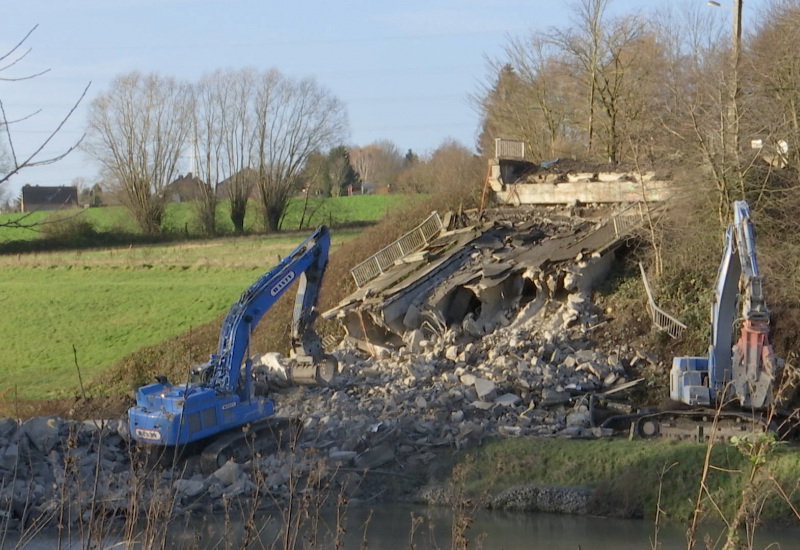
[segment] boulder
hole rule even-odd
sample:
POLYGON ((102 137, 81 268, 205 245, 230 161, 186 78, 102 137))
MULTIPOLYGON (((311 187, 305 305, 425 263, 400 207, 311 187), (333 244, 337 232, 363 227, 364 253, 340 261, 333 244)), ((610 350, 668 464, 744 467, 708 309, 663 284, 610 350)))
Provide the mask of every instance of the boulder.
POLYGON ((31 444, 39 451, 44 454, 50 453, 61 441, 61 429, 64 425, 65 421, 59 417, 53 416, 47 417, 38 417, 32 418, 22 423, 21 430, 27 437, 31 444))
POLYGON ((228 486, 232 485, 238 478, 242 476, 243 472, 242 466, 232 460, 230 460, 211 475, 225 485, 228 486))
POLYGON ((204 482, 200 480, 186 479, 178 479, 173 484, 173 488, 175 491, 177 496, 181 497, 185 496, 190 498, 194 498, 204 492, 206 489, 204 482))
POLYGON ((496 388, 495 383, 489 380, 482 378, 476 378, 473 384, 475 388, 478 398, 483 401, 487 401, 493 399, 495 394, 496 388))

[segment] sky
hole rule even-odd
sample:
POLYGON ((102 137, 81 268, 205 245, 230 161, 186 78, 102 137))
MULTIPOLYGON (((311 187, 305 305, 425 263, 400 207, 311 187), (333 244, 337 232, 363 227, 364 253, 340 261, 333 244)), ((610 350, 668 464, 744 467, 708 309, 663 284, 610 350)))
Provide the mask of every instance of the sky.
MULTIPOLYGON (((346 105, 350 128, 348 145, 361 146, 380 140, 392 140, 402 152, 429 153, 447 139, 454 139, 473 150, 481 121, 470 100, 491 79, 486 59, 499 57, 510 37, 526 36, 530 31, 569 26, 569 2, 558 0, 309 0, 298 1, 245 0, 2 0, 0 23, 0 56, 7 52, 32 29, 37 28, 17 53, 30 49, 25 58, 6 70, 2 70, 14 57, 0 61, 0 98, 9 120, 20 120, 11 127, 14 148, 20 158, 34 151, 60 123, 88 85, 86 96, 40 158, 59 155, 85 134, 88 107, 92 99, 108 90, 113 77, 134 71, 153 72, 193 82, 214 69, 252 67, 260 70, 275 69, 290 77, 313 77, 346 105), (28 76, 48 69, 47 73, 32 79, 8 82, 2 79, 28 76)), ((8 189, 16 196, 23 185, 70 185, 81 177, 89 186, 98 179, 99 165, 79 149, 55 164, 28 169, 9 180, 8 189)), ((612 0, 611 14, 651 10, 660 0, 612 0)), ((744 0, 745 22, 766 0, 744 0)), ((729 19, 731 10, 708 7, 729 19)), ((189 171, 188 157, 183 162, 181 172, 189 171)), ((706 0, 683 0, 704 5, 706 0)))

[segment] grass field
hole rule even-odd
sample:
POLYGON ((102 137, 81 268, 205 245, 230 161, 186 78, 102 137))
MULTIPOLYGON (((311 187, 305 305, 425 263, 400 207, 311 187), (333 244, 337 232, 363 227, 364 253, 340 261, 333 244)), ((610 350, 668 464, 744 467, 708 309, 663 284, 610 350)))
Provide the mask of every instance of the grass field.
MULTIPOLYGON (((324 199, 312 198, 307 202, 300 198, 291 199, 281 226, 281 230, 297 230, 311 228, 321 224, 326 224, 332 227, 348 224, 374 221, 381 218, 389 211, 405 206, 421 197, 404 195, 359 195, 350 197, 340 197, 324 199)), ((67 218, 71 221, 86 221, 98 233, 111 232, 133 234, 140 233, 126 208, 118 206, 77 210, 69 210, 54 212, 36 212, 29 214, 0 214, 0 225, 16 219, 27 225, 67 218)), ((198 235, 194 219, 194 206, 190 203, 169 203, 162 221, 162 230, 166 233, 190 237, 198 235)), ((58 231, 60 227, 56 224, 49 227, 45 224, 30 229, 10 227, 0 228, 0 243, 17 240, 29 240, 48 235, 50 227, 58 231)), ((233 234, 233 226, 228 217, 228 201, 222 201, 217 208, 217 223, 219 233, 224 236, 233 234)), ((250 200, 245 221, 245 231, 258 233, 263 227, 256 203, 250 200)))
MULTIPOLYGON (((181 244, 138 246, 98 250, 20 254, 0 256, 0 305, 4 313, 0 318, 4 344, 0 364, 4 375, 0 390, 5 397, 44 398, 75 394, 79 384, 73 351, 73 345, 84 381, 91 379, 124 355, 145 346, 157 344, 190 328, 219 318, 254 280, 299 244, 308 234, 304 231, 280 236, 227 238, 210 241, 187 241, 181 244)), ((332 231, 332 251, 358 234, 358 229, 332 231)))

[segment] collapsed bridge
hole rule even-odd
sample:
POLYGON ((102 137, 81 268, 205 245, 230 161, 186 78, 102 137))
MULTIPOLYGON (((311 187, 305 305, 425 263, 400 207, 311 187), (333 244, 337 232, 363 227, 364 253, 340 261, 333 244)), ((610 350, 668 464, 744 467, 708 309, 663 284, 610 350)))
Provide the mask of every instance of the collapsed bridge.
POLYGON ((324 318, 339 318, 345 330, 347 341, 366 351, 372 352, 401 347, 412 340, 438 333, 458 324, 477 338, 507 324, 515 313, 526 306, 532 315, 548 299, 576 291, 588 291, 597 279, 604 276, 614 255, 613 251, 642 226, 645 217, 643 204, 635 203, 606 216, 585 218, 551 209, 545 210, 528 207, 507 208, 440 217, 436 212, 416 228, 352 270, 359 288, 334 308, 323 313, 324 318), (417 246, 411 250, 407 248, 409 242, 417 246))

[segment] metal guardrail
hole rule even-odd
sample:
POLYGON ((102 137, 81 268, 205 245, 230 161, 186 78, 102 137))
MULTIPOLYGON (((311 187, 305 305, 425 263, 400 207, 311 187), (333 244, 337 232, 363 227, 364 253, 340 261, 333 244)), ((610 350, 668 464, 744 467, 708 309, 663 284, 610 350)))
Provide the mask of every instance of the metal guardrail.
POLYGON ((645 218, 642 201, 639 201, 630 205, 615 215, 611 218, 613 225, 616 237, 619 238, 632 232, 639 227, 643 223, 645 218))
POLYGON ((649 284, 641 261, 639 265, 646 292, 648 297, 647 310, 655 326, 660 330, 662 330, 674 339, 680 336, 687 326, 674 317, 669 314, 655 304, 649 284))
POLYGON ((400 259, 422 248, 435 238, 444 227, 437 211, 433 212, 428 218, 415 228, 384 248, 379 251, 363 262, 351 269, 351 273, 356 283, 359 288, 371 280, 383 273, 400 259))
POLYGON ((524 159, 525 153, 525 144, 523 141, 503 139, 501 138, 495 138, 495 158, 500 159, 524 159))

